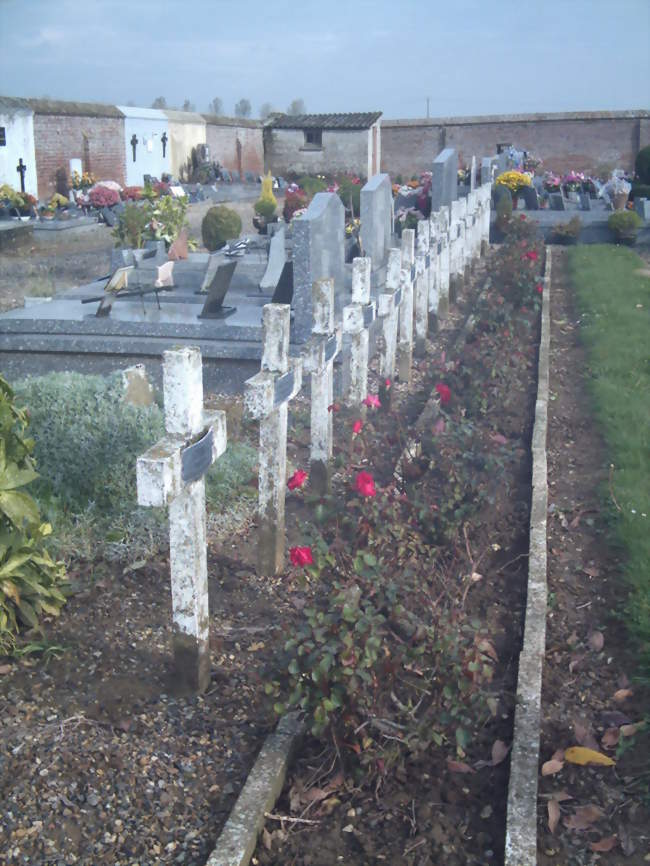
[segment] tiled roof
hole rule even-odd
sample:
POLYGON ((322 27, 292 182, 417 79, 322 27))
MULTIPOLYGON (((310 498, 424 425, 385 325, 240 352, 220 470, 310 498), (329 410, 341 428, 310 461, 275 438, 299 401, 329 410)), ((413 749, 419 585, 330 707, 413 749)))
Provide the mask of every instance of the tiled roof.
POLYGON ((361 113, 310 114, 298 115, 273 115, 266 125, 276 129, 306 129, 310 128, 327 129, 365 129, 371 127, 381 116, 382 112, 366 112, 361 113))
POLYGON ((26 100, 21 98, 0 96, 0 113, 14 114, 17 111, 32 111, 26 100))

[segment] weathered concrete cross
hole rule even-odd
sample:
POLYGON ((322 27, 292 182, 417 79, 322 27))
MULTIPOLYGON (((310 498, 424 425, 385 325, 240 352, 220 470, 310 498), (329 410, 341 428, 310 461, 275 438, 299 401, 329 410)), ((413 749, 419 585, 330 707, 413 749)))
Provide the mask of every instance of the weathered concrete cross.
POLYGON ((331 409, 333 402, 333 362, 341 347, 341 330, 334 327, 334 281, 328 278, 314 281, 312 289, 313 313, 312 337, 305 349, 303 356, 304 371, 311 373, 311 433, 310 456, 310 486, 316 494, 324 494, 330 489, 331 475, 331 461, 333 450, 333 418, 331 409))
POLYGON ((414 299, 413 285, 415 277, 415 229, 404 229, 402 233, 402 243, 401 250, 402 256, 400 282, 402 289, 402 296, 400 308, 398 358, 398 374, 400 381, 410 384, 412 371, 414 299))
POLYGON ((351 303, 343 308, 343 331, 349 335, 349 379, 346 397, 346 404, 352 406, 359 406, 368 394, 369 328, 375 317, 375 302, 370 300, 372 259, 368 258, 355 258, 353 262, 351 303))
POLYGON ((299 393, 302 383, 302 363, 299 359, 289 369, 290 304, 268 304, 263 307, 263 351, 260 372, 246 381, 245 406, 250 416, 260 421, 259 484, 259 513, 258 570, 261 575, 274 575, 284 567, 286 464, 288 402, 299 393))
POLYGON ((428 220, 420 220, 417 225, 416 252, 415 260, 416 274, 414 306, 415 312, 415 353, 420 357, 425 354, 428 325, 429 285, 429 276, 430 258, 429 254, 430 236, 430 224, 428 220))
POLYGON ((193 691, 204 691, 210 680, 209 628, 207 569, 205 490, 204 475, 212 463, 225 451, 227 442, 225 413, 221 411, 207 412, 203 405, 202 360, 198 347, 180 347, 164 352, 163 373, 166 436, 137 460, 138 504, 145 506, 169 506, 170 561, 173 613, 173 643, 176 674, 181 687, 193 691))
POLYGON ((383 344, 380 356, 380 375, 382 379, 393 379, 395 374, 397 339, 399 310, 401 302, 400 274, 401 268, 401 252, 398 248, 389 249, 386 279, 386 291, 379 294, 378 299, 378 315, 381 320, 383 344))

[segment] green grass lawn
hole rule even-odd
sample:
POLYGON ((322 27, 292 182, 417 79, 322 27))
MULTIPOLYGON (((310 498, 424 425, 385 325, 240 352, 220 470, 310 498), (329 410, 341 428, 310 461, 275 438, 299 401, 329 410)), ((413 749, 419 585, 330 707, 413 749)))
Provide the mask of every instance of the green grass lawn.
POLYGON ((633 635, 639 642, 639 654, 643 676, 650 678, 650 347, 650 278, 637 272, 647 266, 631 249, 609 245, 577 246, 568 253, 569 276, 576 291, 576 307, 583 316, 581 332, 587 351, 591 373, 590 384, 596 416, 609 449, 607 460, 616 467, 613 473, 613 492, 621 511, 616 509, 610 497, 611 519, 615 535, 623 547, 626 565, 625 574, 630 586, 630 599, 624 614, 633 635))

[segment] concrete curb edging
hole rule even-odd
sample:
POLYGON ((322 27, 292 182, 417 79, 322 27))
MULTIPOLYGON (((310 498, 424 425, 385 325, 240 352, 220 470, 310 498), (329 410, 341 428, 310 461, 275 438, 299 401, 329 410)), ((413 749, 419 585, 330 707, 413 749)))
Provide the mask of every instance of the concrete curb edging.
POLYGON ((527 599, 523 645, 519 660, 516 707, 508 793, 506 838, 504 866, 537 866, 537 797, 541 715, 542 674, 545 649, 547 601, 547 508, 548 500, 546 443, 548 418, 550 327, 551 248, 547 247, 542 308, 538 372, 538 385, 532 443, 532 488, 527 599))
POLYGON ((264 823, 265 816, 273 807, 282 790, 288 766, 295 748, 304 731, 304 726, 298 713, 289 713, 281 718, 274 732, 268 735, 230 815, 219 836, 215 847, 206 862, 206 866, 247 866, 256 849, 259 835, 264 823))

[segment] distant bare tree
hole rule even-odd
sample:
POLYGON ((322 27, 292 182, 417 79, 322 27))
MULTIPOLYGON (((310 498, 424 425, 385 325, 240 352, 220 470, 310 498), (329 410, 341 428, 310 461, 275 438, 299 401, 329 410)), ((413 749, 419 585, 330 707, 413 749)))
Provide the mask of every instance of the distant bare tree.
POLYGON ((304 101, 301 97, 296 99, 292 100, 287 110, 287 114, 292 116, 301 115, 306 113, 306 106, 304 101))
POLYGON ((166 98, 162 96, 157 96, 153 101, 151 107, 154 109, 163 109, 167 108, 167 103, 166 98))
POLYGON ((271 113, 273 113, 274 109, 272 105, 268 102, 264 102, 259 109, 259 118, 262 120, 266 120, 271 113))
POLYGON ((209 110, 215 115, 222 115, 223 111, 223 103, 221 97, 214 97, 209 105, 209 110))
POLYGON ((245 98, 241 98, 235 106, 235 116, 243 118, 248 118, 251 113, 251 104, 249 100, 245 98))
POLYGON ((182 106, 182 111, 191 112, 195 111, 195 106, 189 99, 185 99, 182 106))

